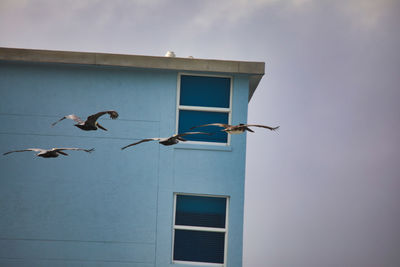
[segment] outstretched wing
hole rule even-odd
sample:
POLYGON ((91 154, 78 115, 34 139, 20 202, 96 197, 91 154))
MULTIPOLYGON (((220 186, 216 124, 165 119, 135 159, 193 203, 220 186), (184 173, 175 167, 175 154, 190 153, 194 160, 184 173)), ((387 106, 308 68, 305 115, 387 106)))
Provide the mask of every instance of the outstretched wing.
POLYGON ((147 138, 149 139, 144 139, 139 141, 135 143, 130 144, 121 148, 121 150, 128 148, 128 147, 136 145, 144 142, 155 141, 161 140, 161 138, 147 138))
POLYGON ((15 152, 20 152, 31 151, 40 152, 44 152, 48 150, 43 149, 33 148, 29 148, 27 149, 21 150, 9 151, 2 154, 5 155, 15 152))
POLYGON ((70 115, 65 116, 60 119, 57 121, 53 123, 52 122, 52 126, 53 126, 59 122, 65 119, 69 119, 73 120, 78 123, 81 124, 85 123, 83 122, 85 121, 81 121, 83 120, 74 114, 70 114, 70 115))
POLYGON ((171 138, 175 138, 181 141, 187 141, 186 139, 182 138, 183 136, 195 134, 202 134, 211 135, 214 133, 198 132, 184 132, 186 133, 177 134, 172 136, 171 138))
POLYGON ((184 133, 173 135, 176 137, 180 137, 188 135, 197 134, 203 134, 210 135, 213 133, 199 132, 184 132, 184 133))
POLYGON ((259 127, 268 129, 272 131, 274 131, 278 130, 280 126, 274 127, 267 126, 263 125, 250 124, 246 124, 246 126, 251 127, 259 127))
POLYGON ((90 153, 90 152, 94 151, 94 148, 89 149, 77 148, 53 148, 52 150, 60 153, 63 154, 62 151, 64 150, 68 150, 83 151, 90 153))
POLYGON ((195 128, 201 127, 212 126, 216 126, 224 128, 230 127, 232 125, 220 123, 210 123, 212 124, 207 124, 191 127, 190 130, 191 130, 195 128))
POLYGON ((116 119, 119 115, 116 111, 112 110, 108 110, 110 111, 105 111, 99 112, 95 114, 91 115, 87 118, 87 122, 90 123, 95 123, 99 117, 103 116, 105 114, 109 114, 111 119, 116 119))

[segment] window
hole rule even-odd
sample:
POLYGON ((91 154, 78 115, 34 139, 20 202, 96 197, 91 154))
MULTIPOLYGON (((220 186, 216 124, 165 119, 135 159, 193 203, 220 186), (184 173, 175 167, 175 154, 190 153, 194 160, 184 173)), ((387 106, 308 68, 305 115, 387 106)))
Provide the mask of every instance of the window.
POLYGON ((192 131, 213 132, 213 135, 191 135, 183 137, 190 141, 194 141, 229 144, 229 138, 227 133, 223 132, 220 127, 211 126, 199 128, 192 130, 189 128, 196 126, 212 123, 222 123, 229 124, 231 119, 231 108, 232 86, 230 77, 205 76, 180 74, 178 78, 178 96, 177 119, 177 132, 180 133, 192 131))
POLYGON ((227 224, 228 198, 223 197, 177 194, 175 196, 175 210, 173 232, 174 230, 173 259, 174 262, 196 263, 204 263, 211 264, 222 267, 225 263, 227 238, 227 224))

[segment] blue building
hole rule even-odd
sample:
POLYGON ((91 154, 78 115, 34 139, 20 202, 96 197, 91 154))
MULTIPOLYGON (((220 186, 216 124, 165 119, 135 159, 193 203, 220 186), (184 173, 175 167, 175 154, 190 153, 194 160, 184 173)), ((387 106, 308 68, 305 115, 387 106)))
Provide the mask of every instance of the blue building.
MULTIPOLYGON (((242 266, 242 247, 246 134, 229 136, 222 132, 212 135, 190 135, 188 141, 172 146, 162 146, 155 142, 147 142, 122 150, 123 146, 150 137, 165 137, 188 131, 193 126, 215 122, 235 124, 246 123, 248 103, 264 73, 264 63, 165 57, 0 48, 0 147, 2 152, 30 148, 72 147, 95 148, 93 154, 70 150, 69 155, 51 159, 36 157, 33 152, 14 153, 0 157, 0 266, 198 266, 242 266), (75 114, 83 118, 102 110, 116 110, 120 116, 114 121, 103 115, 98 121, 109 131, 83 131, 73 126, 73 121, 65 120, 52 127, 52 123, 68 114, 75 114)), ((202 131, 219 129, 197 128, 202 131)))

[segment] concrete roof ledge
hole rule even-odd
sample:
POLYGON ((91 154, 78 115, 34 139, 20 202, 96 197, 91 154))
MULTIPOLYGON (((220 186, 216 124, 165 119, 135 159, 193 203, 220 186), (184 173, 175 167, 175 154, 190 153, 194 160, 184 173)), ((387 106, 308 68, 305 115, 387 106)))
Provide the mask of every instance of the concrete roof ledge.
POLYGON ((29 49, 13 48, 4 48, 0 47, 0 60, 35 62, 57 63, 76 64, 100 65, 109 66, 119 66, 139 68, 166 69, 166 70, 187 71, 210 72, 214 72, 238 74, 246 74, 250 76, 249 91, 249 101, 265 71, 265 62, 233 61, 208 59, 169 57, 163 57, 136 55, 113 54, 105 53, 79 52, 29 49))

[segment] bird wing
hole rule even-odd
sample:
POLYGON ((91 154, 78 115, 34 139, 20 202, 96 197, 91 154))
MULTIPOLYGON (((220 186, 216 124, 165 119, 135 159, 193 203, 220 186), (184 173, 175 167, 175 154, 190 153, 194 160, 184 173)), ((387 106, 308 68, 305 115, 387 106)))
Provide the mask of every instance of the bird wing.
POLYGON ((52 122, 52 126, 53 126, 59 122, 65 119, 69 119, 73 120, 78 123, 83 124, 84 122, 83 120, 74 114, 70 114, 70 115, 65 116, 60 119, 57 121, 53 123, 52 122))
POLYGON ((55 151, 59 153, 64 150, 68 150, 83 151, 90 153, 90 152, 94 151, 94 148, 89 149, 77 148, 54 148, 51 150, 55 151))
POLYGON ((267 126, 263 125, 249 124, 245 124, 245 126, 252 127, 260 127, 268 129, 272 131, 274 131, 278 129, 279 129, 280 126, 274 127, 267 126))
POLYGON ((155 141, 161 140, 163 138, 149 138, 147 139, 143 139, 139 141, 128 145, 121 148, 121 150, 128 148, 128 147, 136 145, 144 142, 155 141))
POLYGON ((226 128, 232 125, 220 123, 210 123, 212 124, 207 124, 191 127, 190 130, 191 130, 195 128, 201 127, 212 126, 216 126, 224 128, 226 128))
POLYGON ((179 141, 183 141, 183 142, 187 141, 187 140, 180 136, 175 136, 177 137, 172 137, 170 138, 175 138, 179 140, 179 141))
POLYGON ((186 133, 177 134, 172 137, 174 137, 178 138, 184 136, 194 134, 203 134, 210 135, 213 133, 199 132, 184 132, 186 133))
POLYGON ((100 117, 105 114, 109 114, 111 119, 116 119, 119 115, 116 111, 112 110, 108 110, 110 111, 105 111, 99 112, 95 114, 91 115, 87 117, 87 121, 90 122, 94 123, 100 117))
POLYGON ((21 152, 30 151, 41 152, 45 152, 48 150, 36 148, 30 148, 22 150, 9 151, 2 154, 5 155, 15 152, 21 152))
POLYGON ((194 134, 201 134, 212 135, 213 133, 197 132, 184 132, 186 133, 176 134, 169 138, 174 138, 179 140, 182 141, 188 141, 185 139, 181 137, 184 136, 194 134))

